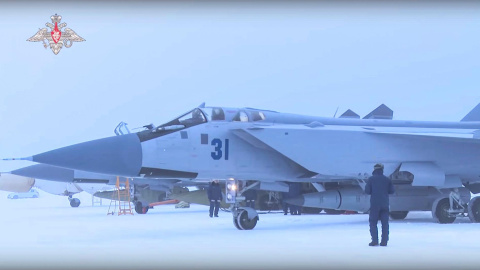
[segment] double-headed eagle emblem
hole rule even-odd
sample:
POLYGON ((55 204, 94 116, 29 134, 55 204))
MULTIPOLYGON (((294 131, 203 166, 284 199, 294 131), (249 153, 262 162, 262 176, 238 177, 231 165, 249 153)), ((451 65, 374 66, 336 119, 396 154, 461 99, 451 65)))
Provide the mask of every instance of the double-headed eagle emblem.
POLYGON ((60 23, 62 17, 56 14, 51 16, 52 23, 46 23, 46 26, 52 30, 50 32, 45 28, 40 29, 36 34, 26 41, 37 42, 42 41, 44 45, 45 49, 49 46, 52 50, 56 56, 64 45, 68 48, 72 46, 74 42, 81 42, 86 40, 76 34, 73 30, 69 28, 65 28, 64 32, 61 31, 63 27, 66 27, 67 23, 60 23), (49 45, 45 44, 45 40, 49 41, 49 45))

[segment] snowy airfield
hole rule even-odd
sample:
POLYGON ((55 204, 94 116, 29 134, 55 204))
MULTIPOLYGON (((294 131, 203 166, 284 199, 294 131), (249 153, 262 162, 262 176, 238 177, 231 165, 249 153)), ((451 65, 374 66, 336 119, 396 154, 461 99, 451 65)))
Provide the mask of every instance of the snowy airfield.
POLYGON ((145 215, 121 216, 106 215, 111 201, 103 200, 103 206, 92 206, 91 194, 84 193, 73 196, 83 200, 79 208, 70 208, 66 197, 56 196, 40 191, 40 199, 7 199, 8 191, 0 193, 0 208, 1 212, 0 269, 387 269, 480 269, 480 224, 471 224, 468 218, 457 219, 453 224, 433 224, 430 212, 415 212, 408 215, 406 220, 390 222, 391 232, 389 247, 369 247, 368 215, 327 215, 323 213, 318 215, 285 216, 281 213, 261 214, 256 229, 249 231, 239 231, 233 226, 231 214, 220 211, 220 218, 209 218, 207 206, 193 205, 187 209, 175 209, 174 205, 157 206, 145 215))

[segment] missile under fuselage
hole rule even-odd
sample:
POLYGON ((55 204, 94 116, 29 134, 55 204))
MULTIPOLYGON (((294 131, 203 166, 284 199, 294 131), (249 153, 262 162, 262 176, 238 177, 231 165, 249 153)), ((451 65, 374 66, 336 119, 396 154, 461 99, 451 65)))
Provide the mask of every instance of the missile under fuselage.
MULTIPOLYGON (((293 198, 284 201, 294 205, 310 207, 330 209, 347 210, 363 212, 367 212, 370 207, 370 195, 365 194, 363 190, 359 187, 351 187, 334 190, 329 190, 322 192, 309 193, 293 198)), ((451 189, 438 189, 431 187, 413 187, 409 185, 396 185, 394 194, 390 195, 390 211, 430 211, 435 200, 441 197, 448 197, 451 189)), ((471 196, 469 190, 465 188, 458 188, 463 201, 469 201, 471 196)))

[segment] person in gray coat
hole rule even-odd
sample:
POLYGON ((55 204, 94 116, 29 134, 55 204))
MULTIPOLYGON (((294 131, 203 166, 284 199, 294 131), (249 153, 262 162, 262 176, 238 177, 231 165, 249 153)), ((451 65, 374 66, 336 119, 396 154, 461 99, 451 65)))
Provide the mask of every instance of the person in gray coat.
POLYGON ((378 246, 378 230, 377 225, 379 219, 382 225, 382 232, 380 246, 386 246, 389 239, 389 194, 393 194, 395 192, 394 187, 390 178, 386 177, 383 173, 384 168, 383 164, 375 164, 373 174, 368 180, 365 189, 365 193, 370 195, 370 203, 369 218, 370 232, 372 241, 369 246, 378 246))

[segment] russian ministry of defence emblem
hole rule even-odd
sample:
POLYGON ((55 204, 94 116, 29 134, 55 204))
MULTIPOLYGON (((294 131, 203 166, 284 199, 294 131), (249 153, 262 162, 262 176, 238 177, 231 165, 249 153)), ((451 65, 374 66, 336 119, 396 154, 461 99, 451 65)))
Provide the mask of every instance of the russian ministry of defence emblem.
POLYGON ((51 29, 50 33, 47 28, 38 29, 40 30, 36 34, 26 41, 37 42, 42 41, 45 48, 50 47, 55 55, 59 53, 64 44, 69 49, 73 44, 73 42, 81 42, 86 40, 76 34, 73 30, 69 28, 65 28, 64 32, 61 31, 63 27, 66 27, 67 23, 60 23, 62 17, 56 14, 51 16, 52 23, 46 23, 46 26, 51 29), (49 45, 46 44, 45 40, 49 41, 49 45))

